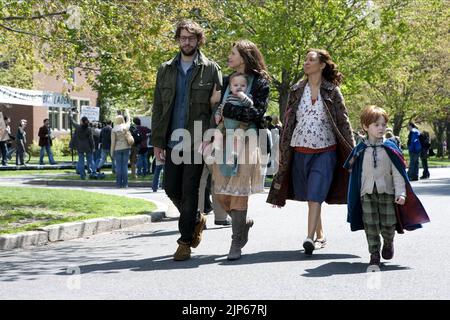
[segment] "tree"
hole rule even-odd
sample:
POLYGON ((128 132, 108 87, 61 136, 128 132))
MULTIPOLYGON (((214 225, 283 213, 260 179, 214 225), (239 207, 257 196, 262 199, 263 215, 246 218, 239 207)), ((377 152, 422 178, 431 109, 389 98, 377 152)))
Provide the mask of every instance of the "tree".
MULTIPOLYGON (((88 82, 99 92, 100 104, 113 109, 120 109, 125 106, 141 113, 148 112, 148 101, 151 101, 157 68, 160 63, 170 58, 177 49, 173 40, 173 28, 176 21, 183 17, 192 17, 203 22, 214 20, 217 15, 202 1, 191 1, 187 2, 179 0, 151 1, 147 0, 137 1, 72 0, 42 1, 10 1, 0 0, 0 27, 2 36, 14 42, 15 56, 23 56, 31 67, 41 69, 45 66, 50 66, 49 73, 58 75, 72 84, 72 72, 83 72, 88 78, 88 82)), ((13 84, 4 76, 1 82, 13 84)))
POLYGON ((324 1, 314 0, 306 3, 298 1, 223 1, 221 8, 226 17, 218 27, 224 35, 235 39, 241 37, 248 38, 259 45, 265 56, 276 90, 273 94, 273 98, 278 100, 281 116, 286 105, 289 88, 303 76, 303 60, 308 48, 315 47, 327 49, 338 63, 346 78, 343 89, 346 94, 359 91, 362 81, 374 77, 379 69, 387 64, 391 55, 395 54, 400 44, 396 36, 404 31, 401 21, 395 21, 395 12, 405 7, 405 1, 396 1, 382 2, 375 8, 368 6, 368 1, 324 1))

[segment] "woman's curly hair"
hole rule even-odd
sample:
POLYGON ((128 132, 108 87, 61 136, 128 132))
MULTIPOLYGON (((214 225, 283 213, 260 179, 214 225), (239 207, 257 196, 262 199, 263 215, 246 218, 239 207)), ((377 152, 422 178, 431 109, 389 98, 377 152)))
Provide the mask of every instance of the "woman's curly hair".
POLYGON ((326 64, 325 68, 322 71, 322 77, 328 81, 336 85, 340 85, 342 83, 343 77, 342 73, 338 71, 337 64, 333 62, 330 54, 326 50, 322 49, 318 49, 310 48, 312 49, 308 49, 307 53, 311 52, 315 52, 318 54, 320 62, 326 64))

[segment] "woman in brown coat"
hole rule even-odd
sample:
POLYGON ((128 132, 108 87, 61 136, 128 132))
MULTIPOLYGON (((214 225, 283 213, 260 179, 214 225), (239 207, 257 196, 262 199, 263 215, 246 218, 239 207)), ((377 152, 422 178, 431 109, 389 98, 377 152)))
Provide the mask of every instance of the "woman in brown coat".
POLYGON ((318 49, 309 49, 304 64, 304 72, 307 78, 300 81, 291 88, 283 126, 283 132, 280 144, 280 160, 279 169, 273 180, 267 201, 279 207, 285 206, 286 199, 308 202, 308 235, 303 244, 306 254, 311 255, 314 249, 325 246, 325 239, 323 233, 321 219, 321 205, 324 200, 330 204, 345 204, 347 200, 348 174, 342 165, 354 146, 353 135, 343 97, 338 86, 341 82, 342 76, 327 51, 318 49), (315 233, 318 237, 313 241, 315 233))

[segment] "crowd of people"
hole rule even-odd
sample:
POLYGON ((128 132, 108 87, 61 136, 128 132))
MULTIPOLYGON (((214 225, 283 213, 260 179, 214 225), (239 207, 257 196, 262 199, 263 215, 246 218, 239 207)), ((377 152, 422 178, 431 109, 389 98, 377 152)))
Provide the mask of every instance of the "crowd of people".
MULTIPOLYGON (((76 170, 82 180, 86 179, 88 173, 89 178, 97 179, 105 177, 102 171, 109 157, 111 161, 112 173, 116 173, 117 181, 117 187, 128 187, 128 167, 131 166, 131 173, 133 178, 140 176, 147 176, 153 173, 152 189, 155 193, 161 186, 160 176, 163 171, 163 165, 153 156, 153 147, 151 143, 151 129, 142 125, 139 117, 134 117, 131 124, 129 114, 117 116, 114 124, 110 119, 102 123, 89 121, 87 117, 81 117, 79 124, 73 118, 73 111, 69 110, 69 117, 74 130, 68 146, 77 153, 78 159, 76 170), (132 137, 126 141, 125 137, 132 137), (118 171, 116 169, 118 163, 118 171)), ((11 117, 5 116, 2 123, 4 128, 0 128, 0 145, 2 166, 7 166, 13 150, 16 155, 15 166, 26 166, 24 156, 27 151, 27 136, 26 132, 27 120, 21 118, 15 137, 11 132, 11 117), (15 148, 12 146, 15 141, 15 148)), ((55 136, 47 117, 38 131, 39 161, 39 165, 45 165, 44 158, 47 153, 49 165, 57 165, 52 149, 55 136)))

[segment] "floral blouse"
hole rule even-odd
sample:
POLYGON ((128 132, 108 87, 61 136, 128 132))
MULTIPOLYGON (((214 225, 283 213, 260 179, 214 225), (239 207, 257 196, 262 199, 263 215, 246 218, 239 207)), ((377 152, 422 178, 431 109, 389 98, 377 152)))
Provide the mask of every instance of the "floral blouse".
POLYGON ((319 93, 317 101, 313 104, 312 102, 311 91, 309 84, 307 84, 296 113, 297 124, 292 136, 291 143, 291 147, 303 147, 313 149, 320 149, 329 147, 336 144, 336 139, 330 123, 326 113, 322 98, 319 93))

